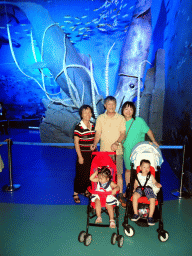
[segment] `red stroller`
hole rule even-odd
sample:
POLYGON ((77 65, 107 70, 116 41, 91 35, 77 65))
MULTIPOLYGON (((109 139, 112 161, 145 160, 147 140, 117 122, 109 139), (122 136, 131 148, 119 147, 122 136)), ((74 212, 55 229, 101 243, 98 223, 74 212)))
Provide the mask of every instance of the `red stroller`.
MULTIPOLYGON (((132 226, 128 224, 128 219, 133 215, 132 198, 133 188, 137 173, 141 170, 139 165, 141 160, 145 159, 149 160, 151 164, 150 171, 152 175, 156 178, 157 182, 160 182, 160 167, 163 162, 162 155, 160 149, 153 144, 145 141, 146 142, 141 142, 136 145, 132 150, 130 159, 132 164, 131 165, 131 180, 129 192, 127 189, 127 197, 128 201, 127 202, 125 214, 124 221, 122 225, 124 227, 124 231, 127 236, 131 237, 135 234, 135 230, 132 226)), ((157 199, 155 205, 155 210, 153 218, 154 218, 155 222, 159 222, 159 227, 157 230, 158 234, 158 238, 161 242, 165 242, 169 239, 169 234, 164 228, 162 213, 163 198, 162 187, 159 192, 157 190, 157 199)), ((141 196, 138 201, 138 212, 140 219, 135 222, 138 226, 144 227, 148 227, 147 218, 149 210, 149 206, 150 202, 148 200, 146 196, 141 196)))
MULTIPOLYGON (((112 177, 112 181, 116 183, 117 181, 117 174, 116 167, 115 163, 109 155, 114 155, 117 153, 111 152, 93 152, 93 159, 91 167, 90 174, 91 175, 96 171, 98 167, 106 166, 110 169, 112 177)), ((87 207, 87 222, 86 231, 81 231, 78 237, 79 242, 84 243, 85 246, 89 246, 91 244, 92 238, 91 234, 88 233, 89 226, 104 227, 108 227, 111 225, 107 224, 98 224, 90 222, 90 220, 96 217, 95 208, 95 203, 91 201, 91 196, 89 196, 89 203, 87 207)), ((115 213, 114 220, 115 218, 116 222, 117 233, 113 233, 111 237, 111 244, 115 244, 117 240, 117 242, 119 247, 123 247, 124 237, 121 235, 119 235, 119 206, 114 205, 114 209, 115 213)), ((91 187, 88 188, 89 193, 92 194, 98 194, 100 198, 102 210, 101 213, 106 213, 108 216, 108 213, 105 207, 106 203, 106 196, 111 195, 111 191, 107 192, 104 192, 96 191, 97 183, 93 182, 92 181, 91 187)))

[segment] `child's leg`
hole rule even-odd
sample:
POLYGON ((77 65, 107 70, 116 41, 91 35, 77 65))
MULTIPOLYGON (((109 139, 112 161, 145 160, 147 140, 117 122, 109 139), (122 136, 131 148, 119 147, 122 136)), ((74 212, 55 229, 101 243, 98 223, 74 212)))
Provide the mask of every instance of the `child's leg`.
POLYGON ((109 216, 110 220, 114 219, 114 215, 113 206, 111 205, 106 204, 106 206, 109 216))
POLYGON ((141 196, 139 193, 135 192, 134 192, 133 196, 133 200, 132 201, 134 214, 138 215, 138 200, 141 196))
POLYGON ((114 215, 113 206, 111 205, 106 204, 106 207, 109 215, 110 221, 110 228, 116 228, 116 225, 114 219, 114 215))
POLYGON ((101 203, 99 199, 97 198, 95 201, 95 205, 96 213, 97 217, 101 217, 101 203))
POLYGON ((153 216, 155 209, 155 198, 151 198, 149 199, 150 203, 149 216, 149 217, 153 217, 153 216))

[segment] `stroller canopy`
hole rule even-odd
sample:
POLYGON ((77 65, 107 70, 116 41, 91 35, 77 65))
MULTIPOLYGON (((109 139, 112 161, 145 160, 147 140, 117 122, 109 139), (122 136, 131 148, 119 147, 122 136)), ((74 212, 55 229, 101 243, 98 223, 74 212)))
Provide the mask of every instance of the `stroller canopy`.
POLYGON ((131 154, 130 159, 133 164, 135 169, 140 165, 140 161, 144 159, 146 159, 150 161, 152 167, 153 166, 157 171, 157 166, 161 166, 164 160, 163 159, 162 154, 159 148, 154 144, 150 142, 146 141, 136 144, 133 148, 131 154))

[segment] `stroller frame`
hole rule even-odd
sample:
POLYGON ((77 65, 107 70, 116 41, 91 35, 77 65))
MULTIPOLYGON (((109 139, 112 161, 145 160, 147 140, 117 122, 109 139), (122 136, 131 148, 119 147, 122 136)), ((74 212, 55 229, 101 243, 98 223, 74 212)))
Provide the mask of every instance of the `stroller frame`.
MULTIPOLYGON (((79 233, 78 240, 79 242, 84 243, 85 246, 89 246, 91 244, 92 238, 91 234, 87 233, 89 232, 89 228, 90 226, 101 227, 108 227, 111 225, 109 224, 99 224, 90 222, 90 220, 97 216, 95 210, 91 205, 91 196, 90 194, 89 197, 89 202, 87 206, 87 216, 86 231, 82 231, 79 233)), ((116 223, 116 225, 117 233, 113 233, 111 237, 111 244, 114 245, 117 241, 118 247, 122 247, 123 246, 124 238, 123 236, 119 234, 119 206, 115 205, 117 206, 114 206, 114 213, 115 211, 114 219, 116 223)), ((116 155, 116 153, 112 152, 93 152, 92 155, 98 155, 98 153, 101 153, 102 157, 109 157, 109 155, 116 155)), ((102 192, 96 191, 92 191, 90 187, 88 189, 91 195, 94 192, 94 194, 102 195, 105 193, 105 195, 111 195, 111 190, 110 192, 102 192)), ((105 214, 109 215, 107 209, 104 207, 102 207, 101 210, 101 214, 105 213, 105 214)))
MULTIPOLYGON (((124 221, 122 224, 125 233, 128 237, 132 237, 135 233, 135 231, 133 227, 128 223, 129 217, 131 220, 131 218, 133 214, 133 210, 131 198, 132 194, 133 194, 134 184, 137 175, 137 171, 138 170, 134 169, 134 165, 135 164, 131 163, 131 169, 130 186, 127 186, 126 191, 126 196, 127 200, 125 213, 124 217, 124 221)), ((169 233, 165 230, 164 229, 163 219, 162 216, 163 196, 162 188, 160 188, 160 190, 157 194, 157 199, 158 203, 155 207, 155 211, 153 217, 155 221, 155 222, 159 222, 159 226, 157 230, 158 234, 158 238, 161 242, 165 242, 167 241, 169 237, 169 233)), ((139 220, 135 222, 138 226, 147 227, 149 226, 146 219, 140 218, 139 220)), ((160 170, 161 170, 160 166, 157 166, 157 170, 155 173, 155 178, 160 184, 160 170)), ((138 204, 138 208, 139 210, 140 203, 138 204)))

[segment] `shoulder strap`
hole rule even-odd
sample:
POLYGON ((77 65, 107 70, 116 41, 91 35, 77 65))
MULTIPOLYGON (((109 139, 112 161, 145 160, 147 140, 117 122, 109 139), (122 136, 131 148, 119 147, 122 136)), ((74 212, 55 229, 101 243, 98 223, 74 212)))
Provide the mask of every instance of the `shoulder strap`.
POLYGON ((134 121, 134 119, 133 119, 131 124, 127 132, 124 140, 123 141, 124 143, 127 137, 131 127, 134 121))
MULTIPOLYGON (((136 177, 137 182, 138 180, 139 187, 143 187, 144 188, 145 187, 147 183, 150 178, 151 174, 151 173, 150 171, 147 175, 147 177, 144 185, 142 186, 137 176, 136 177)), ((141 172, 141 171, 140 170, 140 172, 141 172)))
POLYGON ((143 187, 145 187, 147 183, 150 178, 151 174, 151 173, 150 171, 147 175, 146 181, 143 187))

